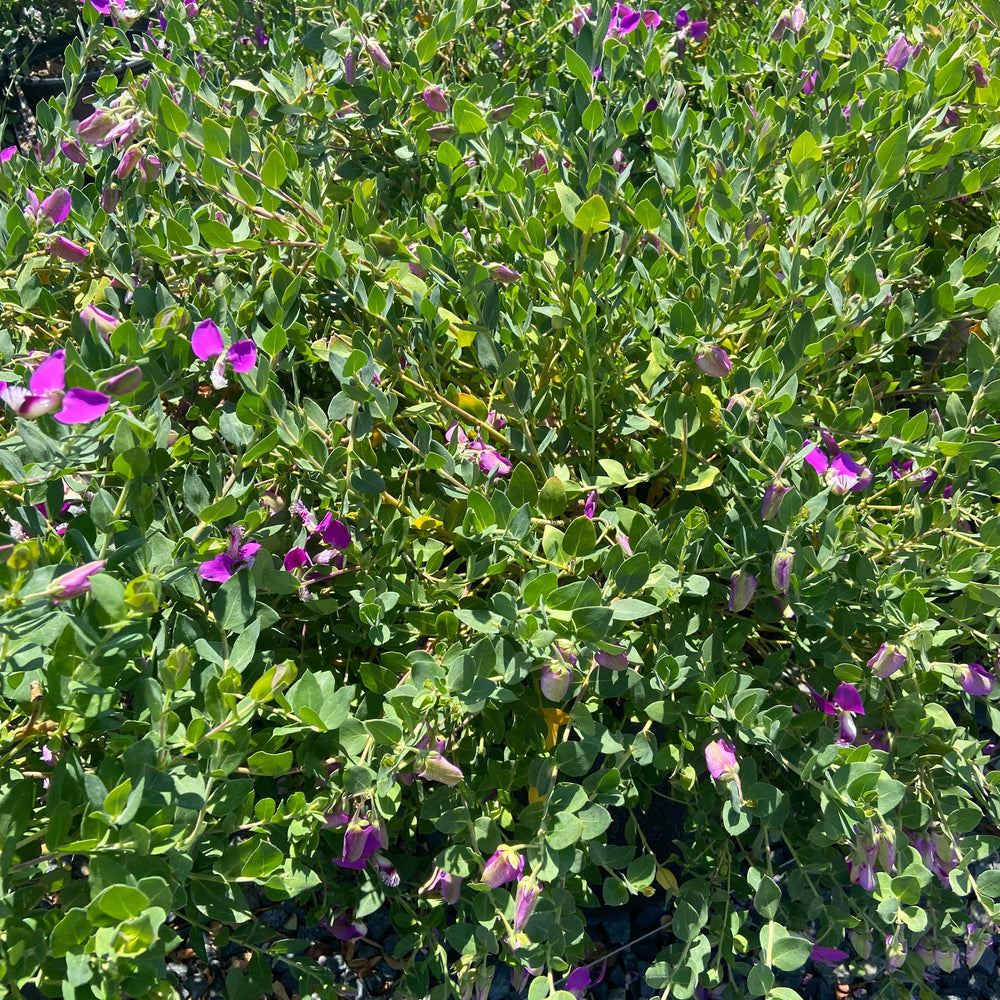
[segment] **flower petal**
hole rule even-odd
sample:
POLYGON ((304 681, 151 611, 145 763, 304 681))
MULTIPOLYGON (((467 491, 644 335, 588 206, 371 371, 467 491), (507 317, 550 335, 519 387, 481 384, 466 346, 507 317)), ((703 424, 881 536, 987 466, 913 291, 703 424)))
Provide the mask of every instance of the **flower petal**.
POLYGON ((60 391, 65 388, 65 350, 57 350, 51 354, 36 368, 29 381, 29 387, 32 393, 39 394, 60 391))
POLYGON ((236 342, 228 349, 226 357, 235 372, 242 373, 252 370, 257 364, 257 347, 252 340, 247 339, 236 342))
POLYGON ((863 715, 865 714, 864 707, 859 693, 857 689, 854 685, 847 683, 842 683, 839 686, 834 697, 835 704, 842 710, 863 715))
POLYGON ((54 416, 57 421, 66 424, 78 424, 89 423, 101 418, 108 409, 110 402, 110 398, 101 392, 79 388, 71 388, 64 394, 62 407, 54 416))
POLYGON ((192 350, 199 359, 207 361, 221 354, 224 346, 222 336, 216 324, 211 319, 200 322, 195 328, 191 338, 192 350))
POLYGON ((233 574, 235 568, 233 558, 226 553, 222 553, 212 559, 203 562, 199 568, 199 573, 205 581, 222 583, 228 580, 233 574))

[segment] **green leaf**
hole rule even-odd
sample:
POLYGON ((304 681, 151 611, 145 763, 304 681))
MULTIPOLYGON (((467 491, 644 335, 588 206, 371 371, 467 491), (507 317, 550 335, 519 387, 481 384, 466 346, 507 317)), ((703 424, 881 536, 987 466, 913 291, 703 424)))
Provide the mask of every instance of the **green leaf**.
POLYGON ((546 481, 539 492, 538 501, 538 509, 544 517, 554 519, 560 516, 565 510, 567 502, 566 490, 562 480, 555 476, 551 476, 546 481))
POLYGON ((583 58, 571 46, 564 46, 564 59, 568 69, 584 88, 585 92, 589 93, 594 83, 593 70, 583 58))
POLYGON ((283 157, 273 145, 269 150, 262 166, 260 176, 266 186, 277 189, 281 187, 289 174, 283 157))
POLYGON ((593 552, 596 546, 596 532, 593 522, 585 516, 579 516, 571 522, 565 533, 562 544, 564 552, 570 557, 581 557, 589 555, 593 552))
MULTIPOLYGON (((761 916, 770 919, 775 916, 781 899, 781 891, 775 882, 770 876, 764 875, 755 893, 753 903, 754 907, 761 916)), ((766 992, 769 986, 760 992, 766 992)))
POLYGON ((604 114, 603 103, 599 98, 594 98, 585 110, 582 116, 582 123, 585 129, 590 132, 595 132, 600 128, 604 120, 604 114))
POLYGON ((270 753, 263 751, 259 751, 249 756, 247 760, 247 765, 251 773, 270 776, 280 776, 285 775, 291 770, 294 760, 294 754, 291 750, 278 753, 270 753))
POLYGON ((189 124, 188 116, 174 101, 165 95, 160 102, 158 114, 161 122, 170 132, 178 134, 186 130, 189 124))
POLYGON ((584 233, 591 234, 609 229, 610 219, 610 213, 606 203, 600 194, 594 194, 580 206, 573 219, 573 224, 584 233))
POLYGON ((454 123, 460 134, 477 134, 486 130, 488 126, 487 122, 479 108, 467 100, 459 99, 454 102, 452 111, 454 123))
POLYGON ((881 170, 883 179, 889 181, 897 180, 905 163, 908 150, 908 141, 907 136, 908 130, 905 126, 897 129, 876 146, 875 158, 881 170))
POLYGON ((107 887, 96 897, 88 908, 88 912, 96 910, 115 920, 120 921, 139 916, 149 907, 150 902, 146 894, 137 888, 130 886, 120 884, 107 887))

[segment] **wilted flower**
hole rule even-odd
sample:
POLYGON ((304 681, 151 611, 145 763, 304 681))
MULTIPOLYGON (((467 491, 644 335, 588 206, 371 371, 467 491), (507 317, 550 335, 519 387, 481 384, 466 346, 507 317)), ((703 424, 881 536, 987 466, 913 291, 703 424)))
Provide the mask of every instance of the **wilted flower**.
POLYGON ((424 761, 423 768, 417 775, 427 780, 432 780, 450 786, 455 786, 463 779, 464 775, 461 769, 437 751, 430 751, 424 761))
POLYGON ((741 571, 732 576, 730 581, 728 607, 730 612, 737 613, 747 608, 754 596, 758 585, 758 578, 752 574, 741 571))
POLYGON ((224 374, 226 362, 230 364, 235 372, 244 373, 253 369, 257 360, 257 348, 252 340, 242 340, 234 343, 228 349, 224 349, 224 341, 217 325, 211 319, 200 322, 194 329, 191 339, 192 350, 199 359, 207 361, 218 357, 210 378, 213 386, 218 390, 229 384, 224 374))
POLYGON ((976 696, 986 696, 993 690, 995 682, 993 675, 979 663, 970 663, 966 666, 956 665, 955 670, 955 676, 964 692, 976 696))
POLYGON ((906 40, 905 36, 900 35, 894 42, 887 52, 885 63, 887 68, 900 72, 906 65, 914 51, 914 47, 911 47, 906 40))
POLYGON ((699 369, 708 375, 721 378, 726 376, 732 371, 732 364, 726 350, 716 345, 710 345, 698 353, 695 357, 695 361, 699 369))
POLYGON ((901 929, 897 928, 895 935, 886 935, 886 963, 889 971, 894 971, 900 968, 905 960, 907 952, 907 944, 905 936, 902 934, 901 929))
POLYGON ((487 861, 484 867, 483 882, 490 888, 496 888, 510 881, 520 878, 523 872, 525 860, 519 850, 502 844, 487 861))
POLYGON ((461 892, 462 878, 454 875, 437 866, 431 876, 418 891, 421 895, 431 892, 436 889, 444 902, 453 905, 458 901, 461 892))
POLYGON ((704 751, 707 767, 712 778, 729 781, 736 777, 739 769, 734 747, 727 741, 722 739, 711 742, 706 746, 704 751))
POLYGON ((448 110, 448 101, 441 87, 436 85, 432 85, 424 89, 422 95, 423 100, 427 108, 432 111, 438 113, 446 113, 448 110))
POLYGON ((793 568, 795 552, 793 548, 785 547, 775 553, 772 562, 772 582, 775 589, 779 594, 786 595, 789 589, 791 573, 793 568))
POLYGON ((966 963, 971 968, 978 964, 993 941, 993 936, 984 928, 968 922, 967 927, 966 963))
POLYGON ((106 561, 102 559, 89 562, 53 579, 46 589, 45 593, 56 601, 69 599, 89 593, 91 589, 91 578, 103 569, 106 561))
POLYGON ((92 422, 104 415, 110 402, 109 397, 101 392, 79 388, 65 389, 65 350, 57 350, 51 354, 38 366, 30 377, 28 387, 0 383, 0 397, 17 415, 31 419, 55 411, 55 419, 64 424, 79 424, 92 422))
POLYGON ((261 547, 258 543, 249 542, 242 545, 243 530, 240 526, 234 525, 229 528, 230 540, 225 551, 201 564, 198 572, 205 581, 223 583, 242 568, 251 568, 261 547))
POLYGON ((899 646, 883 642, 876 653, 867 661, 867 666, 871 668, 875 676, 883 679, 891 676, 900 670, 905 665, 907 658, 906 652, 899 646))

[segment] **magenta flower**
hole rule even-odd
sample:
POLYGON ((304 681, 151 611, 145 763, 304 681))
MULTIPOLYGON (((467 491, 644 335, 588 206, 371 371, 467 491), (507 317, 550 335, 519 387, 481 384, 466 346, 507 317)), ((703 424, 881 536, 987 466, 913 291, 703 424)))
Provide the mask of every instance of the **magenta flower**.
POLYGON ((89 593, 91 589, 91 578, 104 568, 106 560, 96 560, 87 563, 53 579, 46 590, 46 595, 57 601, 71 599, 89 593))
POLYGON ((356 57, 351 49, 344 55, 344 81, 347 86, 353 86, 356 76, 356 57))
POLYGON ((114 172, 116 177, 120 181, 124 181, 135 169, 142 157, 142 149, 138 146, 134 145, 127 148, 121 157, 119 163, 114 172))
POLYGON ((735 613, 741 612, 751 603, 758 585, 758 578, 752 574, 741 571, 731 576, 728 605, 728 611, 735 613))
POLYGON ((386 54, 377 41, 371 37, 365 40, 365 47, 375 64, 387 71, 391 70, 392 66, 391 62, 386 54))
POLYGON ((612 168, 616 173, 621 174, 625 172, 629 165, 621 149, 617 149, 612 153, 611 164, 612 168))
POLYGON ((584 8, 576 8, 570 23, 571 31, 573 37, 578 36, 584 25, 588 20, 592 13, 592 7, 589 5, 584 8))
POLYGON ((76 133, 79 139, 90 144, 97 144, 104 141, 117 124, 117 120, 113 113, 107 108, 100 108, 76 125, 76 133))
POLYGON ((895 41, 886 53, 886 57, 885 64, 887 68, 900 72, 906 65, 916 48, 910 46, 906 40, 905 36, 900 35, 895 41))
POLYGON ((912 479, 919 485, 922 492, 926 492, 938 478, 938 472, 931 466, 921 469, 917 469, 912 459, 900 460, 891 460, 888 464, 893 480, 912 479))
POLYGON ((818 77, 818 71, 814 71, 810 74, 808 70, 803 70, 800 76, 800 80, 802 80, 802 91, 804 95, 809 96, 815 88, 818 77))
POLYGON ((708 744, 704 751, 706 763, 712 779, 729 781, 735 777, 739 769, 734 747, 727 740, 717 740, 708 744))
POLYGON ((867 666, 872 669, 874 676, 881 678, 888 678, 897 672, 906 664, 907 654, 901 647, 883 642, 876 653, 867 662, 867 666))
POLYGON ((677 12, 675 16, 675 26, 677 30, 677 48, 679 57, 683 57, 685 53, 688 39, 697 42, 706 37, 709 29, 708 21, 692 21, 686 8, 677 12))
POLYGON ((515 896, 515 915, 513 929, 515 934, 521 933, 534 910, 543 887, 532 878, 524 878, 519 881, 515 896))
POLYGON ((597 499, 598 495, 597 490, 594 490, 589 493, 584 505, 584 514, 588 519, 593 520, 596 514, 597 499))
POLYGON ((0 149, 0 163, 5 163, 11 160, 19 151, 17 145, 10 146, 0 149))
POLYGON ((351 941, 364 937, 367 933, 367 925, 363 922, 354 919, 352 907, 347 909, 335 911, 333 920, 329 922, 321 920, 318 926, 328 931, 336 939, 342 941, 351 941))
POLYGON ((518 849, 502 844, 485 863, 482 881, 490 888, 496 888, 508 882, 518 879, 522 875, 525 863, 525 859, 518 849))
POLYGON ((448 111, 448 102, 444 92, 440 86, 434 85, 425 88, 422 94, 422 98, 427 108, 434 112, 443 114, 448 111))
POLYGON ((964 691, 974 696, 986 696, 993 690, 995 683, 993 675, 979 663, 970 663, 966 666, 955 666, 955 677, 964 691))
POLYGON ((436 890, 445 903, 454 905, 459 899, 463 879, 450 873, 439 867, 435 867, 434 871, 426 883, 418 890, 419 894, 425 894, 436 890))
POLYGON ((977 61, 973 61, 969 67, 974 79, 976 88, 983 89, 989 86, 989 79, 982 64, 977 61))
POLYGON ((60 235, 50 243, 49 250, 55 256, 72 264, 80 264, 90 255, 90 251, 65 237, 60 235))
POLYGON ((721 378, 726 376, 732 371, 732 364, 726 350, 716 345, 709 345, 695 356, 695 363, 701 371, 708 375, 721 378))
POLYGON ((480 469, 484 474, 489 475, 494 472, 499 476, 509 475, 513 470, 512 462, 494 448, 477 439, 468 443, 467 448, 478 453, 478 464, 480 469))
POLYGON ((236 525, 229 527, 230 540, 226 550, 213 558, 203 562, 199 568, 199 573, 205 581, 223 583, 232 577, 235 573, 244 568, 252 568, 261 546, 257 543, 249 542, 242 545, 243 529, 236 525))
POLYGON ((31 189, 26 192, 28 203, 24 210, 25 217, 33 221, 36 227, 47 227, 60 224, 68 218, 71 210, 71 193, 64 186, 56 189, 41 202, 31 189))
POLYGON ((312 565, 312 560, 304 548, 298 547, 294 547, 285 554, 283 561, 283 567, 288 572, 292 572, 312 565))
POLYGON ((862 492, 872 484, 873 476, 871 471, 853 460, 846 452, 842 452, 833 458, 825 476, 825 481, 834 494, 843 494, 849 492, 862 492))
POLYGON ((848 683, 840 683, 832 701, 827 700, 814 692, 813 696, 820 710, 829 715, 839 715, 840 729, 838 741, 839 745, 852 745, 857 737, 857 730, 854 721, 854 715, 864 715, 865 711, 860 695, 856 687, 848 683))
POLYGON ((218 358, 212 372, 210 379, 216 389, 224 388, 229 384, 224 373, 227 362, 237 374, 248 372, 256 366, 257 358, 257 348, 252 340, 240 340, 225 350, 222 335, 215 323, 211 319, 200 322, 195 328, 191 338, 192 350, 199 359, 205 361, 218 358))
POLYGON ((597 985, 603 980, 606 969, 606 960, 602 960, 599 966, 594 965, 578 967, 567 975, 564 985, 564 989, 572 994, 580 1000, 591 986, 597 985))
POLYGON ((641 15, 639 11, 634 10, 623 3, 617 2, 612 6, 611 20, 608 31, 608 37, 616 38, 623 37, 635 31, 641 21, 641 15))
POLYGON ((0 397, 17 415, 32 419, 57 410, 55 420, 68 425, 93 422, 105 414, 110 402, 109 397, 103 393, 80 388, 65 389, 65 350, 57 350, 47 357, 33 372, 27 388, 0 383, 0 397))
POLYGON ((615 540, 616 544, 618 544, 626 556, 632 556, 633 554, 628 537, 622 533, 618 533, 615 540))
POLYGON ((812 950, 810 957, 812 961, 832 967, 848 960, 849 954, 842 950, 825 946, 815 945, 812 950))
POLYGON ((521 281, 521 274, 517 271, 503 264, 496 264, 491 267, 490 274, 490 279, 498 284, 513 284, 521 281))
POLYGON ((656 30, 663 21, 659 13, 651 9, 641 12, 641 19, 646 28, 651 31, 656 30))
POLYGON ((876 886, 876 862, 887 874, 894 870, 895 852, 894 835, 890 829, 883 830, 877 827, 872 827, 863 834, 860 827, 855 825, 856 838, 854 852, 845 859, 848 866, 850 881, 870 893, 876 886))

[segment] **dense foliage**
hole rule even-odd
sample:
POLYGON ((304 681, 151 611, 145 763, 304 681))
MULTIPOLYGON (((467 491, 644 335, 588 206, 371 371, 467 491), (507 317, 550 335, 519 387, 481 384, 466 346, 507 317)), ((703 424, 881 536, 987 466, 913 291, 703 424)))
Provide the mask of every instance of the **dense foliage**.
MULTIPOLYGON (((797 997, 774 976, 824 958, 870 974, 880 996, 909 996, 929 966, 974 965, 1000 920, 1000 876, 975 865, 1000 849, 997 683, 1000 540, 1000 261, 997 254, 1000 84, 994 74, 1000 4, 815 0, 798 7, 728 3, 688 8, 441 0, 276 4, 173 0, 135 12, 88 0, 64 70, 68 81, 144 50, 152 72, 98 80, 91 117, 76 123, 63 96, 36 108, 37 143, 3 151, 0 498, 0 977, 16 998, 28 981, 53 998, 170 996, 165 960, 181 924, 242 941, 259 957, 231 977, 230 996, 256 998, 271 987, 260 956, 305 949, 255 919, 243 888, 299 898, 343 936, 387 904, 408 997, 485 989, 495 962, 529 972, 531 1000, 595 979, 580 909, 667 891, 673 921, 647 982, 666 997, 797 997), (664 852, 646 819, 665 800, 688 834, 664 852), (150 14, 148 35, 125 33, 137 14, 150 14)), ((305 954, 290 956, 304 992, 335 995, 330 974, 305 954)))

